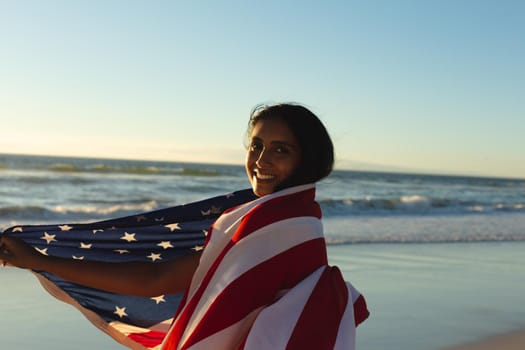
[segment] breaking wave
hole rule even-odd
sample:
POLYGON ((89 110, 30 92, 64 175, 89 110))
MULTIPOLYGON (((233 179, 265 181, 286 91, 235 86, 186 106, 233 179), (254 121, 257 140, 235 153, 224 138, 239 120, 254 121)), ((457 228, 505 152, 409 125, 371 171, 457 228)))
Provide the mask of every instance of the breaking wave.
POLYGON ((374 198, 352 199, 329 199, 319 200, 324 215, 332 216, 345 215, 422 215, 445 214, 491 213, 494 212, 525 212, 525 203, 500 202, 488 203, 481 202, 460 200, 451 198, 434 198, 418 195, 411 195, 392 198, 374 198))
POLYGON ((135 166, 131 165, 127 166, 123 165, 111 165, 100 163, 101 164, 83 165, 83 166, 67 163, 57 163, 46 166, 46 170, 55 172, 72 173, 86 173, 109 174, 151 175, 172 175, 195 176, 217 176, 221 175, 216 169, 208 169, 185 167, 180 168, 170 167, 146 166, 135 166))
POLYGON ((129 215, 136 213, 152 211, 158 207, 158 202, 154 200, 150 200, 141 203, 131 204, 118 204, 102 206, 91 205, 79 206, 11 206, 0 207, 0 219, 40 221, 50 222, 54 221, 58 222, 76 220, 91 220, 112 217, 117 217, 129 215))

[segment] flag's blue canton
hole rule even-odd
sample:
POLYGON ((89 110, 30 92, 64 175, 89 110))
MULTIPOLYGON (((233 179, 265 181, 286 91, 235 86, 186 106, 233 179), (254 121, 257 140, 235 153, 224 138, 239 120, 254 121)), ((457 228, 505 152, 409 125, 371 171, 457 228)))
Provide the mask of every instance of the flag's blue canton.
MULTIPOLYGON (((168 260, 181 255, 193 253, 202 249, 207 229, 224 210, 253 199, 254 195, 251 190, 243 190, 226 195, 188 204, 131 216, 87 224, 77 224, 18 226, 7 229, 3 233, 21 238, 43 254, 68 258, 114 262, 139 261, 159 262, 168 260)), ((118 321, 123 323, 146 328, 172 318, 182 295, 167 295, 149 298, 120 295, 89 288, 68 282, 48 273, 36 271, 59 287, 83 307, 96 313, 106 322, 118 321)))

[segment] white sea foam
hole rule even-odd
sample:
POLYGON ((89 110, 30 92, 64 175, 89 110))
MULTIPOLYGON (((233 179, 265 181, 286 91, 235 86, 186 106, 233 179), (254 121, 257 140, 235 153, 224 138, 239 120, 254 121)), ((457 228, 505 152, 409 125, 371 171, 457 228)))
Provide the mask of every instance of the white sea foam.
POLYGON ((121 214, 127 212, 144 212, 151 211, 158 208, 158 204, 156 200, 151 200, 146 202, 137 204, 130 204, 114 205, 105 207, 89 206, 80 206, 76 207, 72 206, 67 207, 63 206, 56 206, 51 209, 51 211, 56 213, 68 215, 69 214, 88 214, 111 215, 116 213, 121 214))
POLYGON ((397 216, 373 216, 339 217, 325 218, 325 236, 328 245, 372 243, 401 243, 480 242, 525 241, 525 213, 508 213, 500 215, 481 213, 474 213, 469 215, 413 216, 409 217, 397 216))

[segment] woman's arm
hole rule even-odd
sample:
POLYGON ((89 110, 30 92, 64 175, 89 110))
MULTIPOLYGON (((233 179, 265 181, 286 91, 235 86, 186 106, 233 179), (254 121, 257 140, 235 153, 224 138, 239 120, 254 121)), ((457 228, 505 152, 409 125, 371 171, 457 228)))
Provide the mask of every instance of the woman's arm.
POLYGON ((117 263, 78 260, 47 256, 40 254, 33 248, 21 240, 15 237, 3 236, 0 240, 0 259, 12 265, 22 268, 49 272, 59 277, 72 282, 91 287, 117 293, 142 296, 155 296, 174 293, 184 292, 190 284, 193 274, 199 263, 200 254, 185 255, 170 261, 159 263, 139 262, 117 263))

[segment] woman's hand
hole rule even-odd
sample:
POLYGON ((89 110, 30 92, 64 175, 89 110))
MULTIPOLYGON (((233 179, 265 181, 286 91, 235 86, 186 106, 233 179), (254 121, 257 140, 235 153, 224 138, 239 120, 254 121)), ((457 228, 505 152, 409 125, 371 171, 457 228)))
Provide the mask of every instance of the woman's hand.
POLYGON ((41 262, 45 257, 25 242, 18 238, 3 235, 5 236, 0 237, 0 259, 5 263, 21 268, 30 269, 37 269, 41 262))

